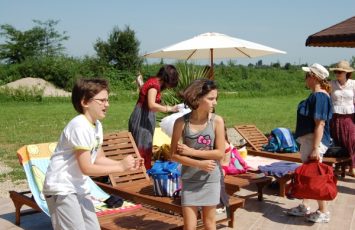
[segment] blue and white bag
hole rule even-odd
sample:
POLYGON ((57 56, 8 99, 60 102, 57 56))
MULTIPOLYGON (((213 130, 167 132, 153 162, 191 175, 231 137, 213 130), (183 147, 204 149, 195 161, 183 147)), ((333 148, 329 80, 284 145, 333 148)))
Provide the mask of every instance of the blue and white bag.
POLYGON ((177 191, 180 187, 180 178, 181 174, 178 168, 179 164, 175 162, 167 161, 163 161, 157 160, 159 161, 156 161, 151 169, 147 170, 148 175, 152 177, 153 181, 153 186, 155 195, 158 196, 165 196, 172 197, 175 191, 177 191))
POLYGON ((297 144, 289 128, 276 128, 272 130, 270 135, 268 139, 268 143, 262 146, 262 150, 270 152, 287 153, 294 153, 299 151, 298 145, 297 144))

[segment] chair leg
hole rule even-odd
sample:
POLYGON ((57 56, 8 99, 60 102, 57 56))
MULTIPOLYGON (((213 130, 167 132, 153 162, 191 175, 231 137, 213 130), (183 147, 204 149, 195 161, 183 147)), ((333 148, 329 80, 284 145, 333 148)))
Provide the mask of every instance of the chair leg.
POLYGON ((279 182, 279 196, 281 197, 285 197, 286 182, 288 182, 284 179, 280 179, 279 182))
POLYGON ((15 209, 15 213, 16 217, 15 224, 19 226, 20 224, 21 212, 21 208, 23 205, 23 203, 14 202, 15 209))
POLYGON ((341 177, 344 178, 346 174, 346 167, 347 166, 343 165, 341 167, 342 171, 341 169, 341 177))
POLYGON ((265 185, 265 183, 257 183, 256 186, 257 184, 258 195, 258 199, 259 201, 263 201, 263 188, 265 185))

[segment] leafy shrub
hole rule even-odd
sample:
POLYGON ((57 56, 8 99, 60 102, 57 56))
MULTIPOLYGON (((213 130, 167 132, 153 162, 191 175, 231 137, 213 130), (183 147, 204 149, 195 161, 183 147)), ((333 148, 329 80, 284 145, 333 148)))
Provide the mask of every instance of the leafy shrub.
POLYGON ((6 101, 10 100, 19 101, 36 101, 38 102, 43 100, 43 93, 44 89, 43 88, 35 87, 30 88, 26 87, 20 87, 16 89, 14 89, 7 87, 3 87, 1 88, 0 89, 0 101, 6 101))
POLYGON ((172 105, 184 102, 183 101, 181 97, 180 99, 180 94, 192 81, 197 79, 200 78, 206 78, 208 74, 208 73, 205 69, 200 66, 192 65, 193 64, 189 64, 185 63, 179 63, 176 65, 179 75, 179 82, 177 87, 173 89, 165 91, 161 100, 165 103, 163 104, 172 105))

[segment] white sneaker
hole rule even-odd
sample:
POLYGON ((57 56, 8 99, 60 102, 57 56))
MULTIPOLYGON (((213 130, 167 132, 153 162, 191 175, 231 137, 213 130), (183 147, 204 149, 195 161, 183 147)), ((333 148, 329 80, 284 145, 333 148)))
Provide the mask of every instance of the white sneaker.
POLYGON ((301 204, 299 206, 292 208, 286 211, 287 214, 293 216, 298 216, 302 217, 310 214, 311 213, 310 211, 310 207, 305 207, 305 205, 301 204))
POLYGON ((328 223, 330 220, 330 213, 328 212, 324 212, 326 213, 321 212, 318 210, 315 212, 310 214, 310 215, 305 219, 311 222, 320 223, 328 223))
POLYGON ((226 208, 224 207, 222 208, 217 208, 216 210, 216 214, 221 214, 226 212, 226 208))

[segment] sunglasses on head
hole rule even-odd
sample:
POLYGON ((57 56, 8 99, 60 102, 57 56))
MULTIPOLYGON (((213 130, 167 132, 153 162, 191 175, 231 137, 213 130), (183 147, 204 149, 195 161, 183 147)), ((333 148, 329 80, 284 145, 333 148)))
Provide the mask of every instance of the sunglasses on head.
POLYGON ((206 80, 208 81, 205 81, 202 88, 205 90, 214 85, 215 84, 214 81, 210 80, 206 80))

